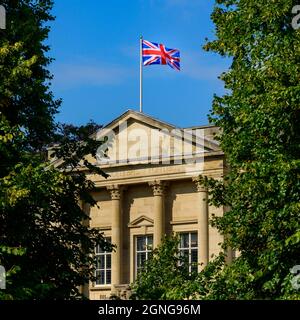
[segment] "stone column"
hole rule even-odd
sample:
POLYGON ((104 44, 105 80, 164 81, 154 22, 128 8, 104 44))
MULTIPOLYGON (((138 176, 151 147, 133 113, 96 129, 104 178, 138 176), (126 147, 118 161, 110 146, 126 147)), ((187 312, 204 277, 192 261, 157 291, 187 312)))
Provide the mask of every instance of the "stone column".
POLYGON ((208 201, 208 196, 207 189, 202 186, 198 178, 193 178, 194 183, 195 182, 198 194, 199 195, 200 209, 198 217, 198 260, 201 265, 199 267, 199 271, 203 269, 207 264, 209 260, 209 227, 208 222, 209 218, 208 201))
POLYGON ((112 244, 116 245, 115 251, 112 252, 112 276, 111 274, 112 291, 115 291, 115 285, 121 284, 121 268, 122 246, 122 232, 121 201, 122 190, 120 186, 116 185, 113 185, 106 188, 110 193, 111 197, 112 209, 112 216, 111 233, 112 237, 111 238, 112 244))
POLYGON ((152 188, 154 197, 154 231, 153 248, 155 248, 160 244, 163 237, 165 233, 164 222, 164 198, 166 186, 166 183, 162 181, 156 180, 155 181, 149 182, 149 184, 152 188))

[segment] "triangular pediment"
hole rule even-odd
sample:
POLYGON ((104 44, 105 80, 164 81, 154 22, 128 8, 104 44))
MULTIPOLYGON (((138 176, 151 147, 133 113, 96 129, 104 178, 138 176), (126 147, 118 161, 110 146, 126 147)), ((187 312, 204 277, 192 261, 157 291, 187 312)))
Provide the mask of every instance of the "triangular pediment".
POLYGON ((161 162, 170 160, 170 163, 175 161, 184 155, 206 153, 212 152, 220 150, 218 143, 213 138, 211 127, 198 127, 183 129, 157 119, 140 112, 129 110, 120 116, 100 129, 91 136, 98 140, 103 141, 103 145, 97 150, 97 155, 96 159, 89 156, 85 157, 91 162, 102 166, 129 165, 151 163, 159 164, 161 162))
POLYGON ((188 154, 190 153, 201 152, 205 153, 219 150, 218 144, 212 139, 206 135, 207 129, 201 128, 197 128, 183 129, 138 112, 130 110, 125 113, 95 133, 95 138, 105 141, 106 138, 108 142, 100 150, 98 161, 103 164, 108 163, 113 164, 114 161, 120 164, 131 164, 146 163, 165 160, 169 158, 182 157, 183 153, 188 154))
POLYGON ((130 228, 135 228, 147 226, 147 227, 152 226, 153 226, 154 222, 153 219, 150 218, 144 215, 142 215, 137 218, 129 223, 128 226, 130 228))
POLYGON ((176 126, 147 115, 143 113, 131 110, 127 110, 127 111, 117 118, 103 127, 103 129, 99 129, 99 131, 95 134, 101 134, 101 131, 108 128, 113 130, 117 128, 122 123, 131 120, 146 124, 155 128, 163 129, 164 128, 172 129, 176 127, 176 126))

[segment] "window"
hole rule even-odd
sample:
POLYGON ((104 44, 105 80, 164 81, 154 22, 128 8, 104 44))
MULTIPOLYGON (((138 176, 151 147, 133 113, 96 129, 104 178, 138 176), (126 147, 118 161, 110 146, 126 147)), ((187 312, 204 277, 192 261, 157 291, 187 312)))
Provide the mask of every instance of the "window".
MULTIPOLYGON (((96 258, 96 265, 95 274, 96 280, 95 284, 98 285, 104 285, 111 284, 111 252, 104 251, 100 246, 101 245, 97 245, 95 250, 96 258)), ((111 237, 107 238, 109 237, 105 238, 105 241, 110 242, 111 242, 111 237)))
POLYGON ((143 236, 137 236, 136 239, 136 274, 142 269, 144 265, 146 260, 149 258, 152 251, 153 241, 153 236, 151 235, 147 235, 143 236))
POLYGON ((188 265, 187 265, 189 273, 197 272, 198 268, 198 245, 197 232, 189 232, 185 233, 181 233, 180 236, 180 240, 179 249, 182 256, 186 258, 188 265))

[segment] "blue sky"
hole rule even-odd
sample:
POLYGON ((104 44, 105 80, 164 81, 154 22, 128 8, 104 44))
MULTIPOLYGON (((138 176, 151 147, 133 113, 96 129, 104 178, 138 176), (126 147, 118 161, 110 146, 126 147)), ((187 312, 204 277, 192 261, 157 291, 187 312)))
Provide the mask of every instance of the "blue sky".
POLYGON ((64 100, 56 120, 69 123, 83 124, 91 119, 100 124, 106 124, 128 109, 139 110, 139 36, 143 35, 146 40, 162 43, 168 47, 179 49, 181 54, 181 72, 176 71, 167 66, 156 65, 144 67, 144 112, 159 119, 184 127, 207 124, 207 115, 210 109, 214 93, 221 95, 224 91, 222 82, 216 77, 229 67, 229 62, 215 54, 205 52, 202 48, 206 37, 213 38, 215 28, 210 20, 214 0, 123 0, 56 0, 54 10, 56 21, 52 23, 49 41, 51 48, 50 55, 55 59, 50 68, 54 76, 52 88, 56 97, 64 100))

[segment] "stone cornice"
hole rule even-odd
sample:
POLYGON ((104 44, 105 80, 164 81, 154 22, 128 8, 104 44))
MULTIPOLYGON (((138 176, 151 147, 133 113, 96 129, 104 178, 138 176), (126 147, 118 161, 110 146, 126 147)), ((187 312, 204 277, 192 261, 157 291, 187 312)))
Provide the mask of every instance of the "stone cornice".
MULTIPOLYGON (((124 178, 118 177, 115 178, 111 177, 108 179, 98 180, 98 176, 88 177, 90 179, 95 183, 95 188, 105 188, 113 184, 121 185, 125 187, 132 185, 149 183, 149 181, 159 180, 168 182, 177 181, 191 180, 192 176, 187 175, 184 173, 179 173, 177 174, 166 174, 164 175, 160 174, 149 176, 151 175, 137 176, 132 176, 124 178)), ((223 170, 221 169, 214 170, 210 170, 205 172, 205 176, 207 176, 216 179, 221 179, 223 174, 223 170)))
POLYGON ((170 224, 173 225, 180 225, 193 224, 197 224, 198 222, 198 220, 197 219, 193 219, 191 220, 174 220, 170 221, 170 224))

